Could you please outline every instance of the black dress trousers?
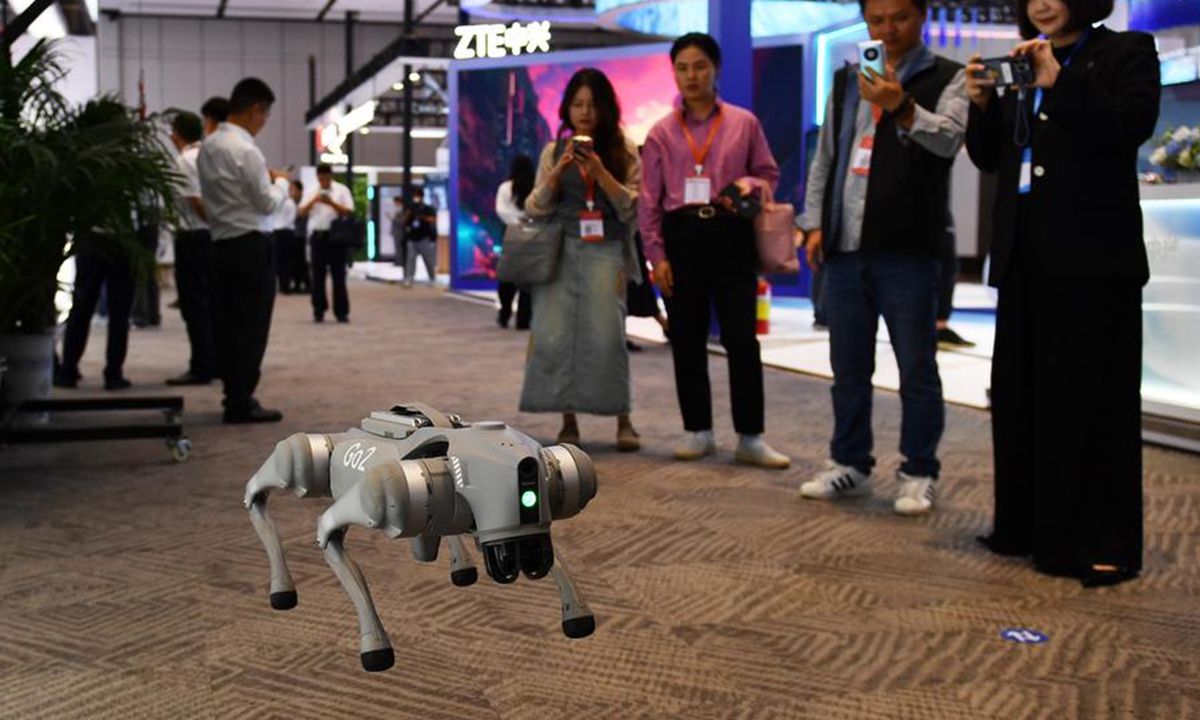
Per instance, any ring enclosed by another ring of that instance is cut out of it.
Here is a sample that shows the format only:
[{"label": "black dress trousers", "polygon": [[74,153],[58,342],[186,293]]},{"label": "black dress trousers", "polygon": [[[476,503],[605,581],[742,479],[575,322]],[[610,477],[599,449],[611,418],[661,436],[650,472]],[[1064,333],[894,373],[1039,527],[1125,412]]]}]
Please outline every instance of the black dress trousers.
[{"label": "black dress trousers", "polygon": [[1027,219],[1018,219],[1017,243],[1009,272],[1000,285],[992,376],[992,403],[995,464],[995,521],[990,546],[1005,554],[1032,555],[1037,567],[1047,573],[1079,576],[1094,564],[1110,564],[1135,572],[1141,569],[1143,540],[1142,462],[1140,399],[1142,339],[1141,280],[1134,278],[1075,278],[1050,275],[1034,256]]},{"label": "black dress trousers", "polygon": [[313,232],[312,239],[312,302],[314,317],[323,318],[329,306],[327,300],[325,283],[326,273],[330,276],[332,288],[333,311],[336,318],[343,320],[348,318],[350,310],[346,281],[348,258],[348,250],[346,246],[333,243],[329,231]]},{"label": "black dress trousers", "polygon": [[223,374],[226,413],[233,415],[245,413],[251,409],[253,396],[261,375],[261,365],[267,345],[275,296],[275,280],[271,239],[258,231],[241,236],[214,241],[218,286],[220,294],[220,320],[218,332],[222,338]]},{"label": "black dress trousers", "polygon": [[665,215],[663,227],[665,250],[673,272],[674,286],[670,307],[671,339],[677,393],[686,431],[712,430],[712,407],[707,348],[711,311],[714,307],[721,330],[721,342],[727,352],[733,421],[736,431],[741,434],[763,433],[764,421],[763,374],[756,328],[757,254],[753,227],[750,221],[728,217],[700,218],[682,211]]},{"label": "black dress trousers", "polygon": [[175,240],[175,274],[180,311],[186,327],[191,349],[189,372],[193,377],[204,380],[217,376],[218,339],[217,334],[219,292],[218,294],[213,242],[208,230],[178,231]]},{"label": "black dress trousers", "polygon": [[76,273],[72,303],[64,334],[61,376],[68,379],[79,378],[78,364],[85,350],[91,323],[102,288],[107,292],[108,332],[104,376],[107,382],[123,378],[123,364],[127,353],[130,318],[134,300],[134,280],[131,260],[121,253],[109,254],[92,251],[82,251],[76,255]]}]

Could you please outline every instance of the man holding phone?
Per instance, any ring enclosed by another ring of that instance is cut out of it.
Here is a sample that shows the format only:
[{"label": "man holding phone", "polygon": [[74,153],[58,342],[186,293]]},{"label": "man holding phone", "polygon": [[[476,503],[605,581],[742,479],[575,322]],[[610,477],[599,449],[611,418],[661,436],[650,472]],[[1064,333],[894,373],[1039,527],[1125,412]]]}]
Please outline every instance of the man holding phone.
[{"label": "man holding phone", "polygon": [[927,0],[859,0],[872,42],[860,45],[860,64],[837,71],[818,140],[818,152],[809,173],[804,214],[797,221],[811,266],[823,265],[826,314],[829,319],[835,426],[828,466],[799,488],[801,498],[828,499],[867,493],[874,464],[871,413],[878,318],[883,315],[900,371],[903,410],[900,449],[905,458],[897,475],[901,487],[894,511],[910,516],[933,510],[935,482],[941,469],[936,452],[944,427],[944,406],[936,359],[936,324],[940,252],[947,222],[951,163],[963,144],[968,107],[963,66],[933,54],[921,41],[927,9]]},{"label": "man holding phone", "polygon": [[323,163],[317,166],[318,185],[298,209],[298,214],[307,218],[307,229],[312,251],[312,302],[314,322],[321,323],[329,306],[327,298],[325,280],[327,271],[331,278],[334,314],[338,322],[348,323],[350,310],[346,280],[346,276],[350,250],[347,246],[333,243],[330,231],[335,219],[350,215],[354,209],[353,194],[347,186],[334,180],[332,166]]}]

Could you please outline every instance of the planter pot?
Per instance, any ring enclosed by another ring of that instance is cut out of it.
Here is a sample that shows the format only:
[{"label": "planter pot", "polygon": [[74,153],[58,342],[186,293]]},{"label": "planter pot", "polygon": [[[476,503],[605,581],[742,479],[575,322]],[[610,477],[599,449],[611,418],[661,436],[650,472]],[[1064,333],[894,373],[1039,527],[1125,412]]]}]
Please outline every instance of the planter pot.
[{"label": "planter pot", "polygon": [[[5,406],[28,399],[43,399],[49,397],[52,383],[55,336],[53,332],[35,335],[0,335],[0,357],[5,358],[5,370],[0,388],[0,404]],[[49,419],[44,415],[28,415],[23,417],[37,423],[44,423]]]}]

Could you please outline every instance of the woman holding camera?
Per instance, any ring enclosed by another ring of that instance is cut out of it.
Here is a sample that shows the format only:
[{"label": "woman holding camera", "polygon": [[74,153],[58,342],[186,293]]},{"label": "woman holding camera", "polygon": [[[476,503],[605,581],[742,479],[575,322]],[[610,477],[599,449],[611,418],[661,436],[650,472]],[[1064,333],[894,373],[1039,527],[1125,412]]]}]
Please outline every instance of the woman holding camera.
[{"label": "woman holding camera", "polygon": [[620,126],[620,109],[612,84],[601,71],[587,67],[571,76],[559,107],[561,124],[557,139],[542,151],[536,185],[525,201],[525,210],[531,218],[548,218],[562,226],[564,237],[557,273],[551,282],[533,287],[533,317],[529,354],[520,406],[521,411],[564,413],[558,443],[580,443],[576,412],[618,417],[617,448],[627,452],[639,449],[640,440],[630,421],[631,393],[625,331],[625,290],[627,279],[637,277],[636,208],[641,172],[637,149],[626,140]]},{"label": "woman holding camera", "polygon": [[639,212],[646,256],[653,265],[655,284],[670,303],[671,340],[677,392],[687,437],[673,453],[677,460],[694,460],[715,453],[707,349],[711,309],[715,307],[728,360],[734,425],[740,439],[735,455],[737,461],[773,468],[788,468],[791,459],[770,447],[762,437],[764,422],[763,374],[756,328],[757,255],[753,222],[738,209],[755,201],[763,190],[771,192],[780,174],[758,120],[749,111],[719,100],[715,87],[721,63],[720,47],[710,35],[694,32],[677,38],[669,53],[682,103],[652,127],[643,149],[644,177]]},{"label": "woman holding camera", "polygon": [[1078,578],[1087,587],[1114,584],[1137,576],[1142,564],[1142,519],[1140,409],[1141,355],[1141,289],[1150,274],[1143,240],[1136,165],[1137,148],[1153,134],[1159,107],[1159,65],[1152,36],[1092,26],[1112,12],[1112,0],[1028,0],[1017,7],[1023,42],[1010,55],[1030,62],[1034,82],[1028,87],[1010,87],[1000,96],[978,56],[967,69],[970,111],[966,146],[979,169],[999,174],[989,283],[1000,289],[991,387],[995,464],[995,512],[993,533],[980,540],[995,553],[1031,557],[1039,571]]}]

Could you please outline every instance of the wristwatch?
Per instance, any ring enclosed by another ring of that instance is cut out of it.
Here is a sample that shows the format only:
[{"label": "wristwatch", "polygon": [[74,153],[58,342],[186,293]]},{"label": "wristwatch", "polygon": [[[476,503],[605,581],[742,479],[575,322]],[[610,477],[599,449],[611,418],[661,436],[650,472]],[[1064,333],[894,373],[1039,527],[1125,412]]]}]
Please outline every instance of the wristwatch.
[{"label": "wristwatch", "polygon": [[915,109],[916,101],[914,96],[906,92],[901,102],[893,112],[891,113],[893,117],[898,119],[906,116]]}]

